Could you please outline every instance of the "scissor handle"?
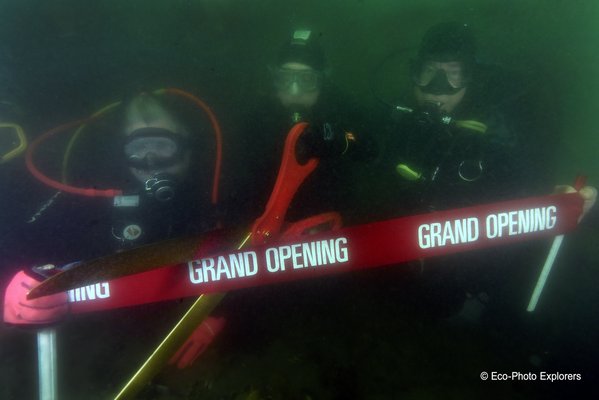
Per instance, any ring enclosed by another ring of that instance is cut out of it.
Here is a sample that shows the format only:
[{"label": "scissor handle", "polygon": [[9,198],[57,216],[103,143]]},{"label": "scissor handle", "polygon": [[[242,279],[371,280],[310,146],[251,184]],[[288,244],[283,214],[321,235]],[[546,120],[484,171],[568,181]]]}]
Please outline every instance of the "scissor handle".
[{"label": "scissor handle", "polygon": [[318,165],[318,159],[314,158],[309,159],[304,165],[300,164],[296,157],[296,149],[297,141],[308,125],[306,122],[295,124],[290,130],[285,143],[281,165],[274,188],[262,216],[257,219],[253,225],[251,238],[254,245],[265,243],[269,238],[278,234],[284,222],[287,209],[299,187],[303,182]]}]

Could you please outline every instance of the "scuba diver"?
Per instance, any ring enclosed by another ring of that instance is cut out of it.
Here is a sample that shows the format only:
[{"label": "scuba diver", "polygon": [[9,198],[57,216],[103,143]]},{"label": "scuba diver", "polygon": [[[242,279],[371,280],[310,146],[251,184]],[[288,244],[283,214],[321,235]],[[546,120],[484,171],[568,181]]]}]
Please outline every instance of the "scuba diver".
[{"label": "scuba diver", "polygon": [[[196,234],[216,227],[216,210],[214,205],[210,204],[206,189],[210,184],[210,175],[204,172],[210,170],[209,157],[197,154],[198,149],[208,149],[208,141],[201,132],[191,131],[174,117],[172,111],[168,111],[152,96],[146,94],[137,97],[127,107],[121,144],[125,163],[130,174],[135,179],[125,181],[124,185],[129,185],[131,195],[123,196],[123,205],[113,210],[112,236],[118,241],[129,246],[163,240],[173,235]],[[138,204],[132,207],[129,203]]]},{"label": "scuba diver", "polygon": [[[318,165],[300,186],[287,210],[285,221],[292,224],[310,217],[336,211],[344,221],[353,214],[352,191],[354,187],[352,180],[354,171],[374,158],[377,150],[372,137],[368,136],[368,121],[358,104],[352,102],[330,79],[327,60],[316,31],[296,28],[275,52],[274,61],[268,68],[269,78],[267,94],[255,100],[251,109],[237,123],[239,132],[230,150],[234,155],[228,159],[236,164],[227,169],[235,172],[236,179],[232,188],[225,191],[230,196],[229,219],[250,223],[263,213],[275,185],[287,136],[291,128],[302,121],[309,124],[298,140],[295,156],[301,165],[311,158],[318,158]],[[338,277],[317,282],[294,282],[279,286],[252,288],[229,293],[219,306],[219,311],[226,316],[227,324],[219,343],[235,355],[262,349],[275,338],[283,336],[293,322],[322,313],[323,317],[339,302],[346,304],[347,299],[338,295],[348,287]],[[261,385],[254,390],[263,394],[268,390]],[[230,397],[230,393],[221,393],[221,397]],[[322,231],[319,225],[314,231]]]},{"label": "scuba diver", "polygon": [[546,182],[552,181],[556,132],[541,121],[534,121],[534,102],[530,100],[531,85],[496,66],[484,65],[478,61],[474,35],[468,25],[457,23],[441,23],[430,28],[424,36],[417,54],[410,66],[411,93],[407,93],[401,105],[395,107],[398,120],[391,128],[385,170],[394,187],[403,194],[403,206],[406,212],[427,211],[463,206],[546,191]]},{"label": "scuba diver", "polygon": [[[190,106],[189,111],[174,98],[147,93],[142,93],[123,103],[113,103],[109,111],[73,125],[67,124],[46,133],[30,145],[31,159],[30,171],[37,179],[63,193],[53,205],[29,221],[29,238],[39,240],[41,257],[47,259],[49,253],[61,265],[77,259],[87,259],[113,253],[120,250],[174,237],[204,232],[216,226],[217,205],[213,201],[209,188],[212,184],[213,153],[207,157],[199,151],[212,152],[213,140],[210,135],[196,128],[192,131],[182,121],[193,121],[194,126],[202,126],[206,121],[193,119],[198,112]],[[46,139],[67,131],[69,127],[79,127],[71,139],[62,158],[62,182],[53,181],[38,170],[34,163],[38,163],[42,166],[56,164],[56,157],[50,159],[48,154],[38,150]],[[69,239],[50,243],[45,240],[50,235],[64,235]],[[64,232],[57,231],[55,220],[61,218]],[[69,220],[64,220],[65,206],[68,210]],[[91,187],[98,190],[90,193],[85,187]],[[94,238],[94,244],[90,247],[89,237]],[[99,191],[103,187],[116,188]],[[49,249],[43,249],[47,242]]]},{"label": "scuba diver", "polygon": [[[77,260],[88,260],[122,250],[166,239],[200,234],[217,226],[217,185],[210,185],[218,181],[218,174],[211,175],[214,163],[213,138],[199,130],[205,120],[194,120],[197,110],[189,103],[191,116],[175,114],[175,107],[157,94],[143,93],[116,108],[122,111],[121,115],[85,120],[86,130],[98,130],[78,140],[76,152],[85,154],[68,156],[69,172],[60,187],[64,193],[43,213],[29,223],[19,241],[30,266],[42,266],[42,270],[72,263]],[[10,325],[36,327],[63,322],[68,329],[61,329],[61,334],[68,337],[70,352],[63,356],[80,366],[68,372],[73,378],[69,390],[89,393],[91,385],[104,385],[103,391],[114,389],[139,361],[181,312],[185,304],[166,303],[86,316],[75,320],[67,319],[69,308],[66,292],[34,300],[26,300],[27,292],[43,279],[25,266],[15,274],[6,288],[4,298],[4,321]],[[182,368],[191,363],[222,328],[225,320],[210,316],[194,332],[185,347],[171,362]],[[94,188],[109,184],[120,188],[110,197],[88,197],[69,194],[77,193],[95,177]],[[139,353],[133,356],[122,349],[132,347]],[[184,105],[177,104],[177,110],[185,109]]]},{"label": "scuba diver", "polygon": [[337,210],[344,216],[352,213],[348,191],[351,187],[351,173],[356,167],[349,164],[355,161],[371,161],[376,155],[377,151],[373,138],[368,133],[369,124],[358,104],[333,84],[324,51],[315,32],[308,29],[298,29],[279,47],[274,64],[268,67],[272,85],[267,95],[256,100],[256,105],[240,122],[241,139],[236,142],[236,161],[243,163],[243,168],[234,168],[241,172],[233,200],[245,212],[240,218],[255,217],[261,213],[275,181],[286,135],[292,125],[305,121],[310,124],[299,145],[298,158],[320,157],[320,165],[299,192],[289,214],[291,219],[296,219],[319,212]]},{"label": "scuba diver", "polygon": [[[386,188],[378,194],[388,196],[379,209],[385,217],[429,212],[548,193],[553,187],[556,146],[554,125],[544,114],[535,112],[535,107],[543,108],[540,100],[533,101],[531,84],[496,66],[482,64],[478,59],[475,38],[470,27],[466,24],[450,22],[437,24],[425,33],[415,58],[410,65],[411,88],[399,105],[394,106],[395,118],[389,130],[381,174],[381,184]],[[523,249],[514,246],[510,249],[493,249],[424,260],[413,268],[420,277],[405,292],[417,290],[417,294],[407,296],[421,299],[415,307],[424,307],[434,314],[445,317],[458,314],[468,308],[463,306],[466,299],[482,299],[497,306],[497,301],[514,302],[515,307],[522,307],[528,289],[522,288],[522,299],[514,299],[515,284],[528,284],[525,265],[533,264],[530,248]],[[587,187],[580,193],[589,203],[597,195],[593,188]],[[504,282],[509,275],[511,283]]]}]

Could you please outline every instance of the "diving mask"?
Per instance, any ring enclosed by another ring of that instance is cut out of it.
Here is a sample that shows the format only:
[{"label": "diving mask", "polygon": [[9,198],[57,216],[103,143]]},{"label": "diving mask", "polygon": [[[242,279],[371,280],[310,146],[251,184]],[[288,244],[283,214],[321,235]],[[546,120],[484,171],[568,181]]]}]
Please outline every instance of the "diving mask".
[{"label": "diving mask", "polygon": [[468,76],[461,62],[437,62],[429,61],[422,63],[418,63],[412,67],[412,78],[414,82],[423,92],[438,95],[452,95],[458,92],[462,89],[466,87],[469,82]]},{"label": "diving mask", "polygon": [[311,69],[303,70],[299,70],[287,68],[278,68],[273,71],[273,79],[275,87],[279,90],[302,92],[313,92],[319,89],[322,77],[322,73]]},{"label": "diving mask", "polygon": [[135,131],[127,137],[124,147],[124,152],[130,166],[141,169],[146,169],[167,168],[181,161],[184,148],[184,139],[181,135],[177,135],[168,130],[160,128],[143,128]]}]

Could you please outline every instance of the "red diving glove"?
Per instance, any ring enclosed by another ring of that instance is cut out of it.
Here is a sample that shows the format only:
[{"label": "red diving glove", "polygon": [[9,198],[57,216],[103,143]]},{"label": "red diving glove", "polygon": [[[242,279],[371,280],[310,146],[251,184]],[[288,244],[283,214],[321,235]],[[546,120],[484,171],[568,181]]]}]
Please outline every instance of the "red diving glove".
[{"label": "red diving glove", "polygon": [[32,300],[27,300],[26,296],[31,289],[41,282],[29,276],[23,271],[19,271],[12,279],[5,291],[3,320],[8,323],[20,325],[30,325],[47,324],[59,321],[68,313],[67,293],[59,293]]},{"label": "red diving glove", "polygon": [[209,316],[200,324],[183,345],[169,361],[169,364],[176,364],[180,370],[192,365],[195,360],[199,357],[218,334],[223,328],[226,322],[226,319],[222,317],[218,318]]}]

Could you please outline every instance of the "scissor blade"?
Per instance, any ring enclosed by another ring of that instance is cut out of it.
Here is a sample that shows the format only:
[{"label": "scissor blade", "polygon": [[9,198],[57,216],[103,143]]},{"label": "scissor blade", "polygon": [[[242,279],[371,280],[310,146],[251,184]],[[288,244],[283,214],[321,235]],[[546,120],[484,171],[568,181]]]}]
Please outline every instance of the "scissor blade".
[{"label": "scissor blade", "polygon": [[183,263],[192,259],[203,240],[203,236],[196,236],[163,241],[124,251],[111,255],[84,262],[77,266],[59,273],[49,278],[31,290],[28,295],[28,300],[65,291],[71,289],[114,279],[124,276],[143,272],[165,266]]}]

